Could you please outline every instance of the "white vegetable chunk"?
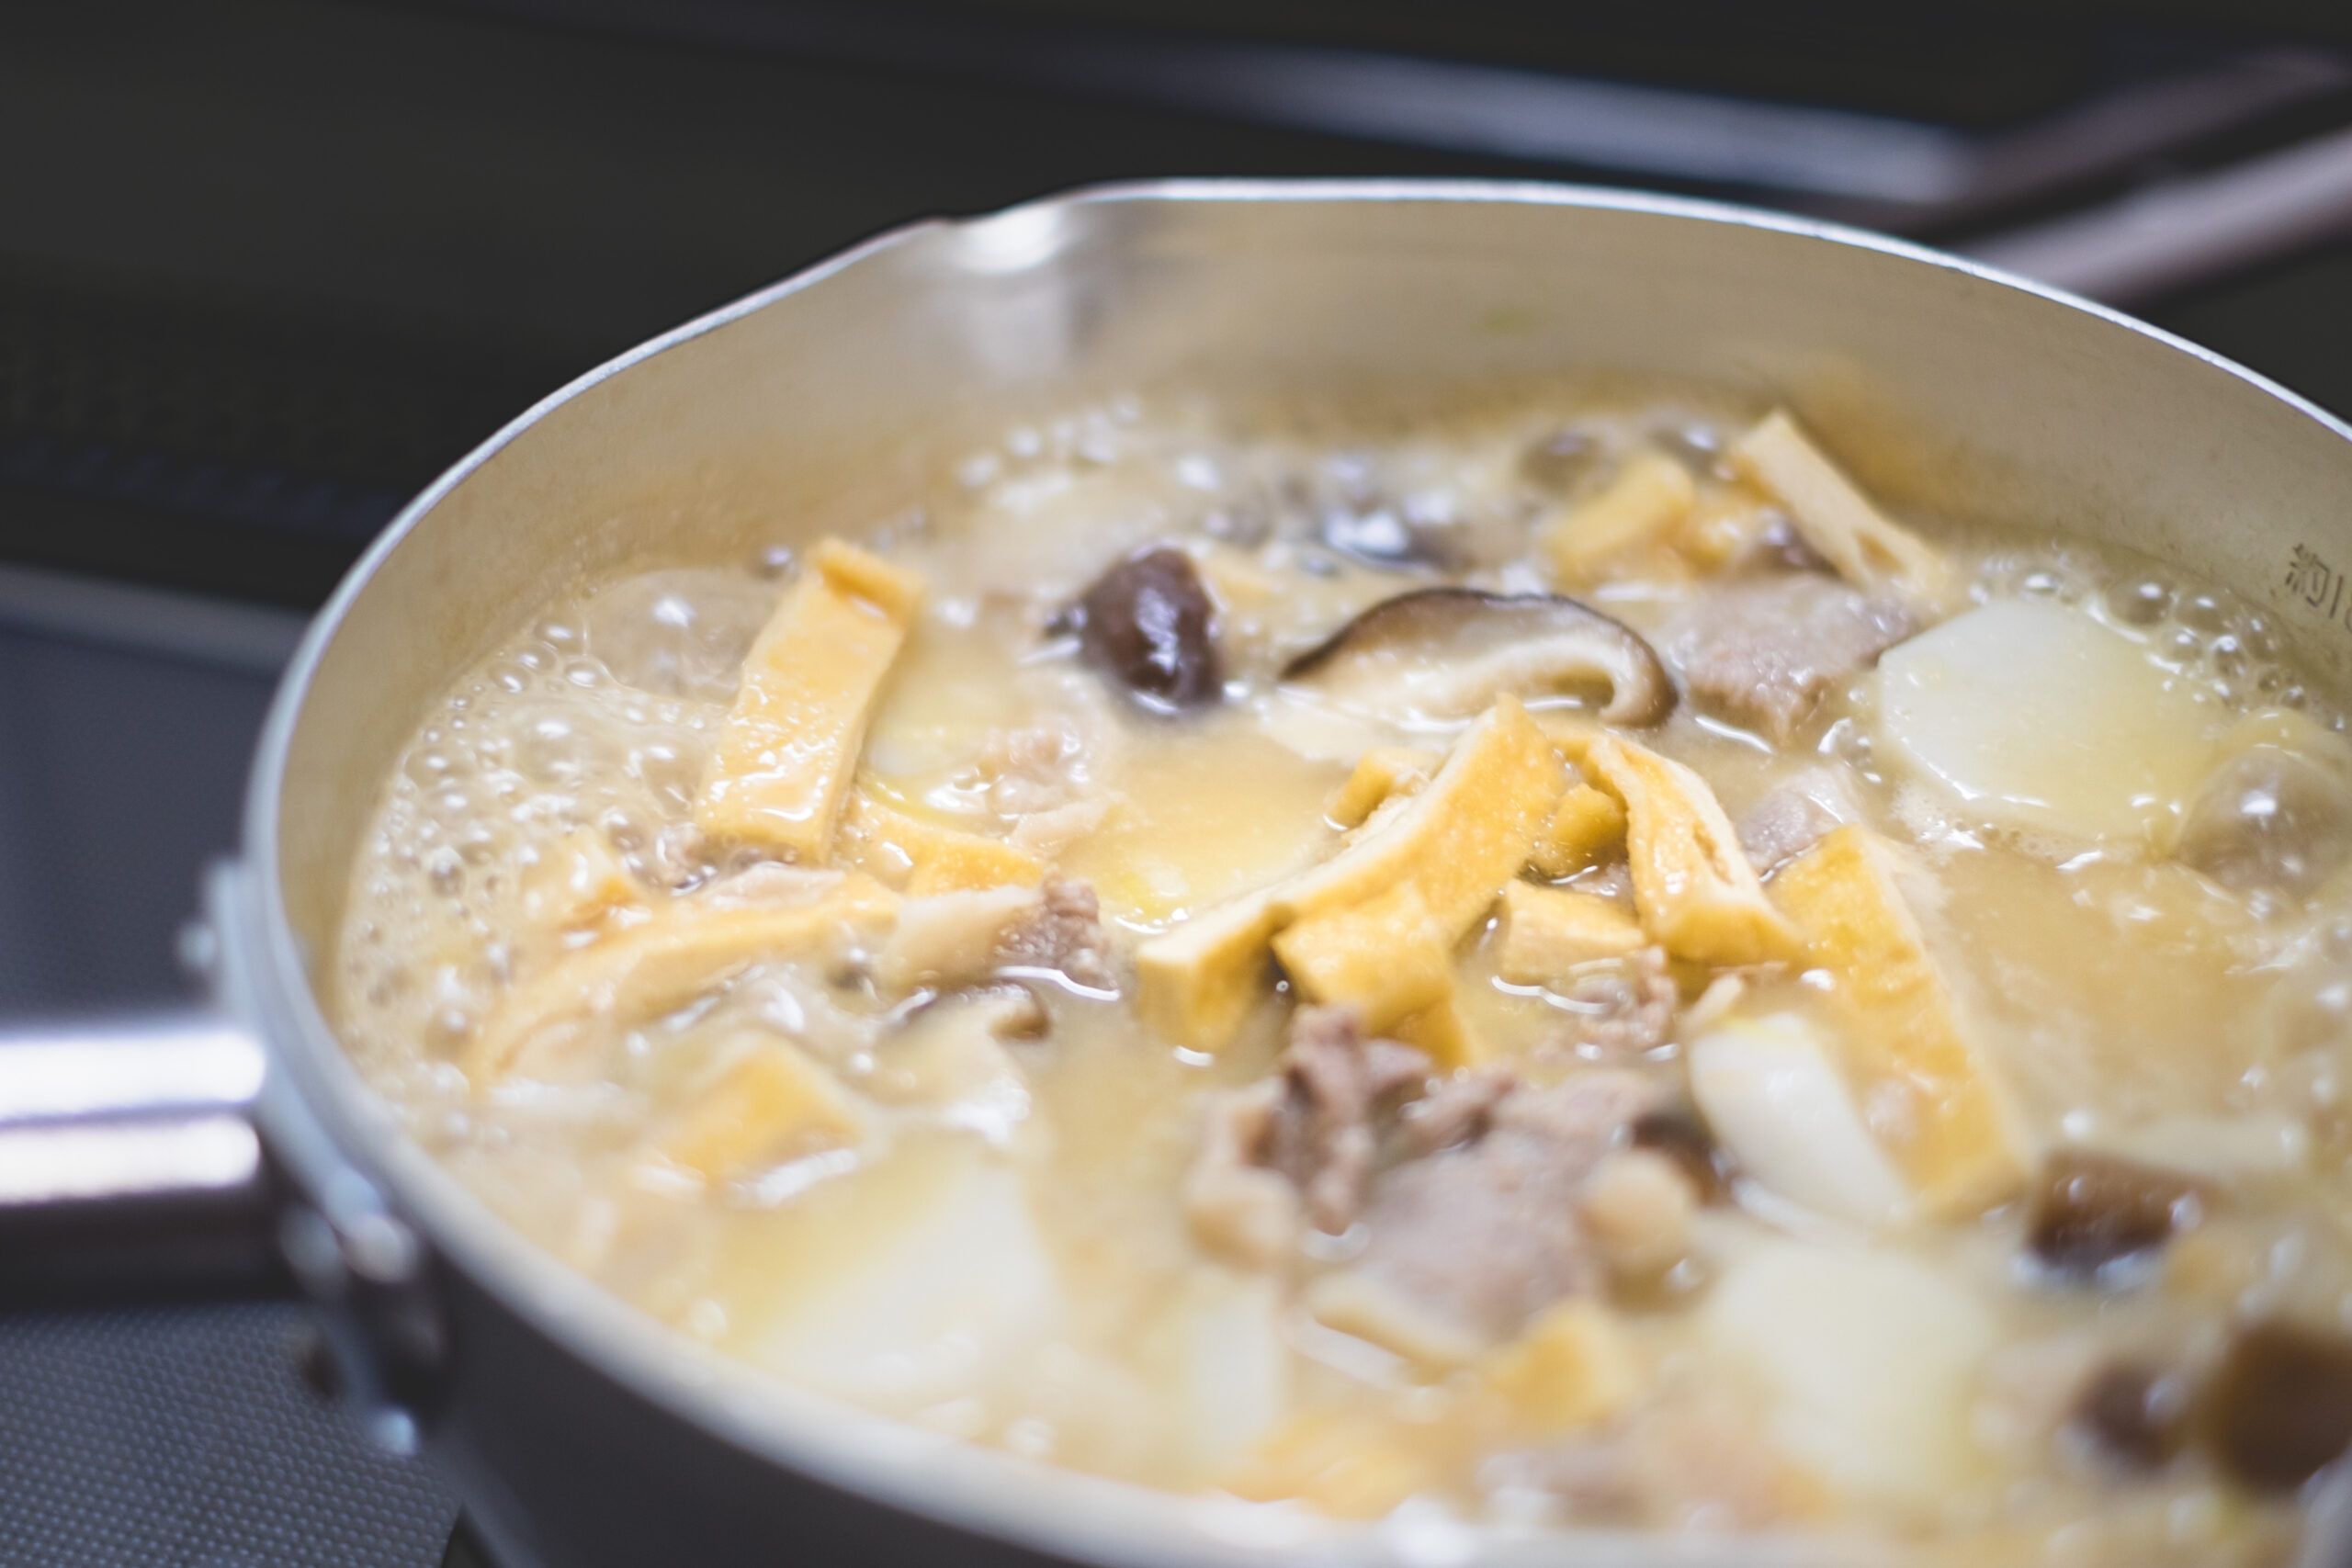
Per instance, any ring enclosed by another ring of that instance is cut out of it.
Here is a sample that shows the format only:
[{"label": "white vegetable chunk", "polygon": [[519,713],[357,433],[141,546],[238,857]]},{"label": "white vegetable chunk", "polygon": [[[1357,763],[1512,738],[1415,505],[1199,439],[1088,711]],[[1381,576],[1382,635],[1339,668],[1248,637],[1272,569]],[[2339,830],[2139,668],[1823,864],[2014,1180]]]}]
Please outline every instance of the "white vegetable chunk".
[{"label": "white vegetable chunk", "polygon": [[908,1189],[876,1195],[871,1214],[859,1216],[862,1245],[848,1255],[827,1258],[821,1283],[777,1314],[752,1351],[755,1359],[806,1387],[900,1416],[942,1400],[973,1394],[1023,1350],[1050,1335],[1058,1320],[1062,1296],[1055,1267],[1033,1217],[1020,1173],[981,1158],[946,1160]]},{"label": "white vegetable chunk", "polygon": [[1928,1507],[1968,1477],[1977,1462],[1967,1425],[1977,1370],[1998,1338],[1991,1315],[1961,1281],[1909,1257],[1778,1242],[1749,1255],[1722,1280],[1704,1311],[1707,1342],[1765,1393],[1767,1428],[1777,1446],[1838,1492],[1902,1506]]},{"label": "white vegetable chunk", "polygon": [[1871,1136],[1843,1079],[1804,1021],[1792,1015],[1775,1014],[1758,1019],[1727,1021],[1692,1043],[1689,1060],[1693,1096],[1715,1136],[1747,1174],[1775,1195],[1818,1213],[1874,1229],[1896,1224],[1909,1213],[1912,1196],[1891,1161]]},{"label": "white vegetable chunk", "polygon": [[1272,1431],[1287,1413],[1290,1400],[1290,1352],[1281,1327],[1283,1286],[1272,1277],[1217,1269],[1197,1277],[1178,1304],[1182,1338],[1183,1420],[1180,1438],[1187,1462],[1200,1476],[1216,1476],[1231,1469]]},{"label": "white vegetable chunk", "polygon": [[2075,609],[2043,602],[2013,599],[1973,609],[1889,651],[1881,658],[1881,729],[1894,761],[1951,795],[1984,824],[2079,840],[2145,840],[2172,816],[2207,772],[2221,711],[2155,664],[2141,644]]},{"label": "white vegetable chunk", "polygon": [[2069,1117],[2067,1129],[2088,1146],[2227,1187],[2237,1182],[2274,1179],[2309,1169],[2312,1157],[2311,1127],[2298,1117],[2250,1110],[2227,1115],[2183,1111],[2129,1125],[2103,1125],[2093,1117]]}]

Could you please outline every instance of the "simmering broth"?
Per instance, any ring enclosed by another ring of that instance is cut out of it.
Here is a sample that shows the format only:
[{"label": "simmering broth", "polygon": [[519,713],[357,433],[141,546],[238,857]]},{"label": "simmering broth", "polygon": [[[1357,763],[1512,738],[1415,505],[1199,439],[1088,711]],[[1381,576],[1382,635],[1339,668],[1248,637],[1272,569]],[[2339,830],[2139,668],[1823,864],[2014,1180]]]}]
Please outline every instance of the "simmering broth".
[{"label": "simmering broth", "polygon": [[2110,549],[1885,514],[1789,416],[1707,397],[1555,392],[1376,426],[1188,401],[1089,408],[964,457],[861,538],[581,584],[449,688],[390,777],[355,872],[334,1006],[352,1055],[423,1143],[525,1235],[653,1315],[791,1381],[944,1432],[1115,1477],[1351,1517],[1429,1509],[1498,1529],[1811,1529],[1942,1545],[1986,1560],[2280,1562],[2293,1551],[2302,1491],[2352,1438],[2352,1262],[2340,1102],[2352,974],[2352,749],[2245,605]]}]

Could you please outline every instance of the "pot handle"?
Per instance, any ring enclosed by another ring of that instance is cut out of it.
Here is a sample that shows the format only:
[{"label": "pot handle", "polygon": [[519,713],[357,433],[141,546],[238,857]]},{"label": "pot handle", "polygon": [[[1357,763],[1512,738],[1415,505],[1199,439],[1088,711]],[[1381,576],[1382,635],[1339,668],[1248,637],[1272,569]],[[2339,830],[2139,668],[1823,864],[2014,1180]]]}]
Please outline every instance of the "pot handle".
[{"label": "pot handle", "polygon": [[215,1014],[188,1012],[0,1031],[0,1305],[228,1294],[286,1294],[292,1286],[277,1242],[277,1181],[251,1116],[266,1068],[258,1041]]}]

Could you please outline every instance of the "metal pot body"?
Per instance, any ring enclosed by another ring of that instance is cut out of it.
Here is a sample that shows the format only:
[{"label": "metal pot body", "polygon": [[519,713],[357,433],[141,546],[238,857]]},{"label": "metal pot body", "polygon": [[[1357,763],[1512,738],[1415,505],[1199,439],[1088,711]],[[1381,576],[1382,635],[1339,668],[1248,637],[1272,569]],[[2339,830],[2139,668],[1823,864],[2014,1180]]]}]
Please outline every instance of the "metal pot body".
[{"label": "metal pot body", "polygon": [[[1387,1556],[1377,1534],[1337,1529],[1271,1542],[1210,1506],[1073,1477],[912,1433],[727,1368],[609,1302],[505,1231],[405,1140],[345,1064],[321,1009],[349,868],[383,774],[435,691],[577,578],[667,559],[744,558],[756,545],[861,526],[892,511],[916,477],[1016,422],[1106,395],[1187,389],[1373,400],[1565,370],[1700,381],[1788,403],[1890,501],[2121,543],[2236,591],[2269,613],[2308,671],[2341,691],[2352,671],[2352,432],[2253,376],[2122,318],[1964,263],[1833,229],[1705,205],[1539,186],[1208,183],[1102,190],[890,236],[650,344],[541,403],[419,498],[341,589],[287,677],[255,769],[244,858],[213,889],[221,995],[268,1045],[264,1134],[299,1193],[285,1235],[298,1277],[332,1307],[361,1398],[390,1442],[418,1439],[446,1463],[502,1556],[544,1568],[878,1561],[1191,1562]],[[1699,1561],[1711,1550],[1587,1536],[1577,1562]],[[1493,1548],[1495,1561],[1563,1555],[1532,1543]]]}]

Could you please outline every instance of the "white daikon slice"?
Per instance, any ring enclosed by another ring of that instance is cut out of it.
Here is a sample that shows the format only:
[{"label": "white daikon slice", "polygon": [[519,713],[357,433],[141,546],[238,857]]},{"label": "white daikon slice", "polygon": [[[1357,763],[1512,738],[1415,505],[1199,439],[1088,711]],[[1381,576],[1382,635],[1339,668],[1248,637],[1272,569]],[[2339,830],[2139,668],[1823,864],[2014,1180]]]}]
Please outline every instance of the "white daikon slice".
[{"label": "white daikon slice", "polygon": [[1781,1199],[1825,1215],[1875,1228],[1899,1222],[1910,1209],[1910,1191],[1890,1160],[1871,1135],[1850,1093],[1806,1022],[1792,1014],[1774,1014],[1760,1018],[1728,1020],[1695,1041],[1688,1056],[1693,1094],[1713,1132],[1747,1176]]},{"label": "white daikon slice", "polygon": [[1204,1478],[1228,1472],[1278,1425],[1289,1408],[1291,1354],[1281,1329],[1282,1287],[1272,1277],[1216,1269],[1195,1280],[1177,1306],[1181,1320],[1182,1441],[1186,1461]]},{"label": "white daikon slice", "polygon": [[2038,600],[1998,602],[1957,616],[1889,651],[1880,660],[1880,729],[1894,761],[1946,791],[1984,825],[2053,834],[2066,840],[2144,840],[2194,790],[2210,765],[2222,709],[2154,663],[2144,646],[2081,611]]},{"label": "white daikon slice", "polygon": [[1901,1506],[1929,1507],[1976,1468],[1968,1419],[1977,1370],[1998,1338],[1991,1315],[1961,1281],[1908,1257],[1781,1241],[1737,1263],[1715,1289],[1704,1312],[1706,1341],[1765,1395],[1767,1430],[1778,1447],[1837,1492]]},{"label": "white daikon slice", "polygon": [[1056,1268],[1036,1226],[1020,1174],[980,1156],[942,1158],[910,1182],[869,1182],[870,1211],[842,1217],[858,1244],[824,1259],[820,1284],[784,1304],[751,1349],[752,1358],[804,1386],[895,1414],[982,1392],[988,1378],[1056,1329],[1063,1304]]},{"label": "white daikon slice", "polygon": [[[2086,1145],[2125,1157],[2226,1185],[2238,1181],[2273,1179],[2308,1169],[2312,1156],[2311,1127],[2301,1119],[2274,1112],[2250,1111],[2227,1115],[2189,1112],[2171,1114],[2131,1125],[2104,1125],[2089,1121],[2079,1135]],[[2077,1124],[2069,1118],[2070,1132]]]}]

